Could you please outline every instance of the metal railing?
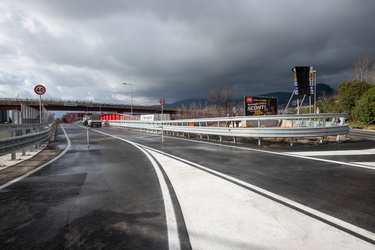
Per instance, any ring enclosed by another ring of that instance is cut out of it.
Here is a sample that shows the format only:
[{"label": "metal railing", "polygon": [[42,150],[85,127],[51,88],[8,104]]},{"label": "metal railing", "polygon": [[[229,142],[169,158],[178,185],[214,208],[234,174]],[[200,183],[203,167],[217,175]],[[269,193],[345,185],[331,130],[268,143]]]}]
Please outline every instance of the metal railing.
[{"label": "metal railing", "polygon": [[139,129],[147,131],[159,132],[164,134],[170,132],[174,133],[193,134],[197,134],[201,136],[207,135],[208,139],[210,135],[218,135],[221,142],[223,136],[233,137],[235,143],[238,137],[258,138],[258,143],[260,146],[262,138],[290,138],[290,144],[293,145],[293,138],[312,137],[321,137],[321,142],[325,136],[337,136],[337,140],[340,140],[340,136],[349,133],[349,125],[345,123],[348,114],[308,114],[306,115],[281,115],[259,116],[225,117],[198,119],[175,120],[161,121],[133,121],[129,120],[115,121],[109,121],[109,125],[127,128]]},{"label": "metal railing", "polygon": [[56,128],[56,123],[44,123],[40,124],[22,124],[18,125],[0,124],[0,155],[3,155],[11,153],[12,155],[12,160],[14,160],[16,151],[26,150],[24,149],[30,147],[35,148],[41,143],[49,139],[54,135]]},{"label": "metal railing", "polygon": [[[130,104],[114,103],[103,103],[98,101],[92,100],[84,100],[68,99],[48,98],[44,98],[42,103],[49,104],[58,104],[67,106],[71,106],[72,104],[81,105],[87,106],[88,104],[90,107],[107,108],[119,108],[128,107],[132,106]],[[7,103],[23,103],[27,105],[38,105],[39,103],[39,99],[25,98],[0,98],[0,102]],[[158,107],[147,105],[133,105],[133,108],[146,109],[153,111],[157,108],[157,110],[161,108],[157,106]],[[165,110],[175,110],[175,108],[172,108],[164,107]]]}]

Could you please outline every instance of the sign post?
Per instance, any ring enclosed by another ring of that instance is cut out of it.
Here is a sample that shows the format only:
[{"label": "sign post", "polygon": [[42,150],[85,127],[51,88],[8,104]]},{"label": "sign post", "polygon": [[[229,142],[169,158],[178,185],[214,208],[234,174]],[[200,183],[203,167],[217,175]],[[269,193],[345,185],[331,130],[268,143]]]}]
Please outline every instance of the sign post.
[{"label": "sign post", "polygon": [[37,85],[36,87],[35,85],[34,91],[36,94],[40,96],[39,104],[40,118],[40,123],[42,123],[42,112],[41,97],[46,92],[46,88],[42,85]]},{"label": "sign post", "polygon": [[[312,104],[311,95],[314,95],[314,110],[316,110],[316,70],[314,70],[312,66],[297,66],[291,70],[294,72],[294,91],[295,95],[298,95],[297,99],[298,105],[297,103],[298,109],[298,115],[300,110],[299,101],[299,95],[308,95],[309,97],[309,111],[311,115],[311,110]],[[302,107],[302,102],[301,105]]]},{"label": "sign post", "polygon": [[[161,113],[161,118],[163,121],[163,106],[166,104],[166,100],[163,98],[162,97],[159,101],[159,104],[160,102],[162,112]],[[162,128],[162,141],[164,141],[164,130],[163,123],[161,124]]]}]

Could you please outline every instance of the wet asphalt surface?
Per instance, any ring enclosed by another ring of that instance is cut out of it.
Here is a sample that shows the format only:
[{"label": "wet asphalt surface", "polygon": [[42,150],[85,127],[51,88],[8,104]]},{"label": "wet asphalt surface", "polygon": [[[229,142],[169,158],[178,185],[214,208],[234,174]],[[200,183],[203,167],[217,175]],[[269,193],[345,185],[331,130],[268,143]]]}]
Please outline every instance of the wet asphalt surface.
[{"label": "wet asphalt surface", "polygon": [[[0,190],[0,248],[5,249],[168,249],[168,242],[163,199],[156,174],[150,162],[139,149],[125,142],[90,131],[90,147],[87,146],[86,130],[76,126],[64,125],[72,144],[71,148],[59,159],[32,175],[12,185]],[[375,169],[359,168],[340,164],[272,154],[263,151],[283,152],[326,151],[375,148],[375,141],[357,138],[340,143],[331,143],[320,145],[271,146],[239,145],[232,147],[233,143],[223,144],[208,144],[199,140],[192,141],[166,136],[162,142],[160,136],[128,130],[101,128],[100,130],[202,165],[264,189],[325,213],[375,233]],[[68,143],[60,127],[57,132],[56,141],[48,146],[46,150],[31,160],[0,172],[0,185],[5,183],[18,175],[30,170],[36,164],[43,164],[66,148]],[[345,162],[356,161],[375,162],[375,155],[357,156],[327,156],[323,157]],[[183,249],[189,249],[188,237],[180,235]]]},{"label": "wet asphalt surface", "polygon": [[[93,134],[90,142],[91,148],[87,147],[85,130],[77,127],[67,126],[66,130],[72,142],[72,147],[63,157],[29,177],[2,190],[0,194],[1,204],[0,245],[2,249],[156,249],[167,249],[167,240],[165,218],[163,202],[153,168],[141,152],[134,147],[120,141]],[[51,147],[56,151],[61,151],[67,144],[60,128],[55,142]]]}]

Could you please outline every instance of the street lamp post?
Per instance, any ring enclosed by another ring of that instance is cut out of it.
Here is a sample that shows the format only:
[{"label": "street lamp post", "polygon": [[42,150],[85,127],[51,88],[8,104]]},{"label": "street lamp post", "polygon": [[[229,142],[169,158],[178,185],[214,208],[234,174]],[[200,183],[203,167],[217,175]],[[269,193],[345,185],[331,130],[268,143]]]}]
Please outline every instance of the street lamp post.
[{"label": "street lamp post", "polygon": [[94,99],[98,101],[99,101],[99,113],[101,116],[101,100],[99,99]]},{"label": "street lamp post", "polygon": [[133,116],[133,89],[132,84],[126,83],[122,83],[125,85],[130,85],[131,87],[131,116]]}]

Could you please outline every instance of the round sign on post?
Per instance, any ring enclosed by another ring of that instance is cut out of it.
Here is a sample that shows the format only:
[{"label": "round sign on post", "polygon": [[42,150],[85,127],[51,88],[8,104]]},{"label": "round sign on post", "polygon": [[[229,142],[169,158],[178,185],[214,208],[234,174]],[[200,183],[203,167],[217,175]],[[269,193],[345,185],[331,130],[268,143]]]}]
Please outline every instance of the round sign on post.
[{"label": "round sign on post", "polygon": [[41,95],[45,94],[46,90],[46,88],[42,85],[37,85],[36,87],[35,85],[34,91],[36,94]]},{"label": "round sign on post", "polygon": [[159,102],[161,105],[165,105],[166,104],[166,100],[163,98],[162,97],[159,101]]},{"label": "round sign on post", "polygon": [[[162,97],[159,101],[159,102],[161,105],[161,120],[163,120],[163,115],[164,117],[163,112],[163,108],[166,103],[166,100],[163,98]],[[162,126],[162,131],[161,133],[162,137],[162,141],[164,141],[164,127],[162,122],[161,128]]]}]

